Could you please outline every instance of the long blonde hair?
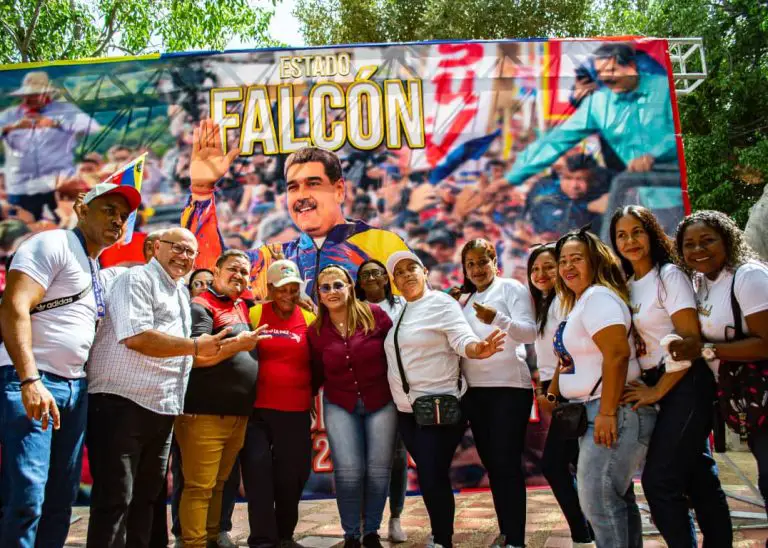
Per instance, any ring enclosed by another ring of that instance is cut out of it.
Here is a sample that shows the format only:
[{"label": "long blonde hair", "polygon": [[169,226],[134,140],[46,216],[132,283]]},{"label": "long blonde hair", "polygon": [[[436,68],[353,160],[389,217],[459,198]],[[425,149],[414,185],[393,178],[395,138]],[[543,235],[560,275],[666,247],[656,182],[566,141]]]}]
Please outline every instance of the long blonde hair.
[{"label": "long blonde hair", "polygon": [[[555,248],[555,254],[559,265],[562,248],[568,241],[575,240],[582,242],[587,247],[587,256],[593,276],[590,285],[598,284],[607,287],[615,292],[630,307],[630,300],[629,291],[618,260],[609,247],[585,227],[568,233],[559,239]],[[564,311],[568,314],[573,308],[576,301],[576,295],[571,289],[567,287],[558,272],[555,284],[556,290]]]},{"label": "long blonde hair", "polygon": [[317,276],[315,286],[317,293],[318,310],[317,317],[314,323],[316,329],[319,335],[325,316],[329,314],[327,307],[321,302],[319,291],[320,277],[332,269],[342,273],[349,285],[346,305],[347,309],[346,336],[350,336],[356,332],[358,328],[362,328],[363,332],[367,334],[375,329],[375,321],[370,307],[368,304],[357,299],[355,292],[355,286],[351,276],[345,268],[339,265],[329,265],[322,269]]}]

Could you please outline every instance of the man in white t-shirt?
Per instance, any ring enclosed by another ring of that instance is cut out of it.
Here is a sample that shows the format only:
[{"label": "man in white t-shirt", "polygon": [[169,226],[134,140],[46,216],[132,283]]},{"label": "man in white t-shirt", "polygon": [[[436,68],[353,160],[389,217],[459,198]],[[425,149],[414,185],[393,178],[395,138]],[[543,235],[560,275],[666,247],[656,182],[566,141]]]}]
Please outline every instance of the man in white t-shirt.
[{"label": "man in white t-shirt", "polygon": [[3,450],[0,477],[4,516],[0,524],[0,547],[34,547],[38,537],[51,546],[63,546],[68,532],[72,506],[79,486],[87,405],[85,362],[94,339],[97,323],[105,311],[105,293],[97,259],[100,252],[120,239],[129,215],[142,202],[139,192],[132,187],[103,183],[96,186],[74,205],[79,221],[75,230],[51,230],[35,235],[20,246],[11,263],[0,313],[0,321],[4,342],[0,346],[0,444]]}]

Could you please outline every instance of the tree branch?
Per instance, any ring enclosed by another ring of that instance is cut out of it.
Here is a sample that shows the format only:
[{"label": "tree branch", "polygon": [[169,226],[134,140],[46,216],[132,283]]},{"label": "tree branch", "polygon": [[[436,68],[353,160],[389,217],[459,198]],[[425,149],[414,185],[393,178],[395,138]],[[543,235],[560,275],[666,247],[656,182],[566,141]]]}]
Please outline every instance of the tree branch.
[{"label": "tree branch", "polygon": [[23,41],[23,49],[25,56],[27,51],[30,41],[38,20],[43,1],[44,0],[37,0],[34,12],[31,20],[26,31],[26,34]]},{"label": "tree branch", "polygon": [[118,3],[119,2],[115,1],[105,23],[105,29],[102,34],[103,38],[94,52],[89,56],[93,57],[97,57],[101,55],[113,37],[116,31],[115,24],[115,19]]},{"label": "tree branch", "polygon": [[17,32],[12,28],[10,24],[3,19],[0,19],[0,22],[4,28],[5,28],[18,49],[22,57],[22,61],[27,61],[24,59],[25,53],[22,47],[22,43],[19,39]]},{"label": "tree branch", "polygon": [[[82,27],[81,22],[79,18],[74,18],[74,27],[69,41],[67,45],[64,49],[62,54],[62,58],[69,58],[73,47],[75,43],[80,41],[82,37]],[[75,4],[75,0],[70,0],[70,8],[73,13],[76,8]]]}]

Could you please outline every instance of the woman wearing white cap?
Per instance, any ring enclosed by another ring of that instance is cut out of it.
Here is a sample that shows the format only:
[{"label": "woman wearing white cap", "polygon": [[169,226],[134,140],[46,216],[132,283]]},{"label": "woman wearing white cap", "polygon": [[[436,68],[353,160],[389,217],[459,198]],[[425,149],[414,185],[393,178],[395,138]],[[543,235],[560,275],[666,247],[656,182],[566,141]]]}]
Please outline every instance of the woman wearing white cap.
[{"label": "woman wearing white cap", "polygon": [[245,443],[240,455],[242,472],[248,507],[250,531],[247,545],[287,548],[297,546],[292,537],[298,520],[298,506],[304,486],[310,474],[311,458],[310,410],[314,392],[307,330],[316,317],[298,305],[302,284],[298,268],[292,261],[278,259],[267,270],[267,283],[270,301],[250,308],[250,321],[253,329],[267,325],[262,333],[271,337],[260,343],[258,351],[259,368],[254,409],[247,427]]},{"label": "woman wearing white cap", "polygon": [[452,458],[467,425],[459,401],[466,390],[466,384],[461,377],[459,366],[460,358],[483,359],[502,351],[505,334],[496,329],[483,340],[476,336],[464,317],[458,303],[446,294],[427,288],[427,271],[417,256],[408,250],[391,254],[387,262],[387,269],[407,303],[385,342],[388,365],[388,378],[394,401],[398,409],[398,425],[406,447],[416,463],[421,492],[430,517],[433,541],[429,545],[451,548],[455,505],[449,475]]}]

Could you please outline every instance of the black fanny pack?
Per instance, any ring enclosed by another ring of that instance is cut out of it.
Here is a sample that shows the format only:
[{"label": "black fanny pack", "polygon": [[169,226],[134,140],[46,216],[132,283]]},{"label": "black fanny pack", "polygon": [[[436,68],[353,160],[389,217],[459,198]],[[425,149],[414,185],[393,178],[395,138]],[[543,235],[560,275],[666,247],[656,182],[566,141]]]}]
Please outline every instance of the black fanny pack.
[{"label": "black fanny pack", "polygon": [[660,364],[650,369],[645,370],[641,370],[640,376],[643,383],[650,387],[656,386],[661,378],[665,372],[665,367],[663,361]]},{"label": "black fanny pack", "polygon": [[[423,395],[412,401],[409,395],[410,389],[402,362],[398,341],[399,328],[407,308],[407,303],[398,320],[394,335],[394,343],[398,368],[401,378],[403,389],[412,407],[415,422],[420,426],[451,426],[460,424],[462,420],[462,413],[459,399],[451,394]],[[461,374],[459,370],[458,380],[459,394],[461,390]]]}]

